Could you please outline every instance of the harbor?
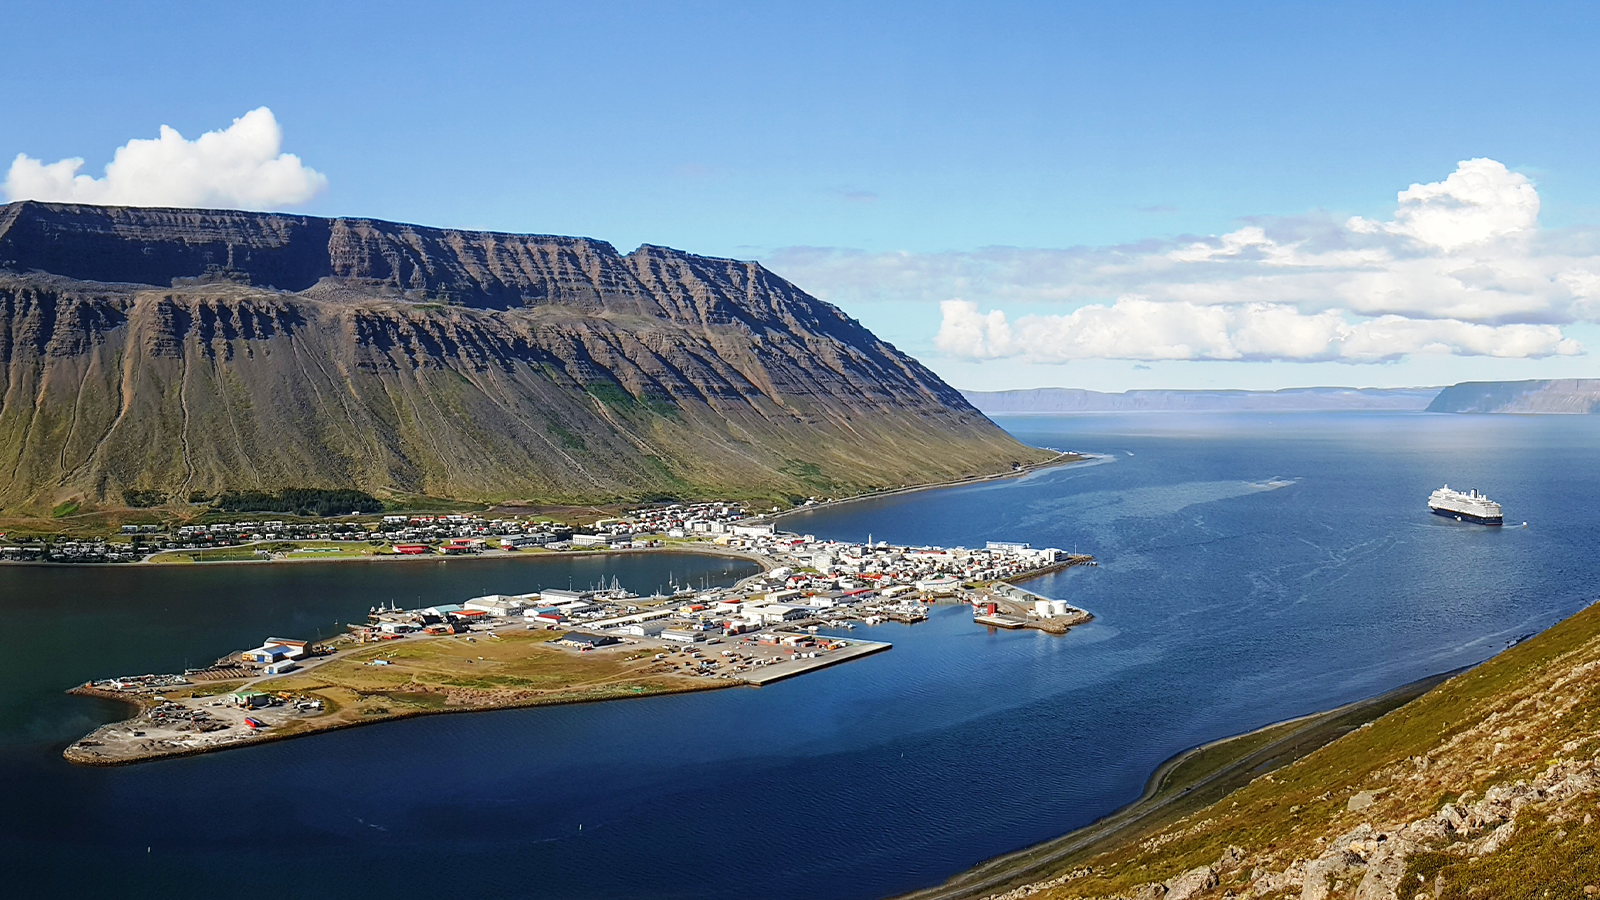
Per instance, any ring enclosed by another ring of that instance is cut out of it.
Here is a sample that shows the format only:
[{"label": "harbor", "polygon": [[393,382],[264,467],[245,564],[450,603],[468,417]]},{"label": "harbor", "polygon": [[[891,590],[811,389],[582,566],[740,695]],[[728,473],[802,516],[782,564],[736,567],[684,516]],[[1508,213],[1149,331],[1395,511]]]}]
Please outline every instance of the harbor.
[{"label": "harbor", "polygon": [[[115,765],[225,749],[415,715],[592,701],[740,686],[760,687],[889,650],[893,643],[849,636],[858,626],[926,621],[933,604],[967,604],[977,626],[1033,629],[1059,634],[1090,620],[1088,612],[1015,586],[1014,581],[1093,562],[1092,557],[995,540],[978,549],[839,542],[780,531],[760,520],[722,525],[714,541],[675,544],[762,561],[764,570],[725,588],[676,585],[647,597],[623,588],[615,579],[583,589],[549,587],[518,594],[486,594],[439,605],[371,607],[365,621],[348,623],[343,633],[320,641],[273,636],[181,674],[127,676],[88,681],[73,692],[124,702],[137,710],[131,719],[102,726],[64,749],[66,759],[85,765]],[[669,510],[600,525],[604,543],[638,543],[640,534],[683,533],[682,510]]]}]

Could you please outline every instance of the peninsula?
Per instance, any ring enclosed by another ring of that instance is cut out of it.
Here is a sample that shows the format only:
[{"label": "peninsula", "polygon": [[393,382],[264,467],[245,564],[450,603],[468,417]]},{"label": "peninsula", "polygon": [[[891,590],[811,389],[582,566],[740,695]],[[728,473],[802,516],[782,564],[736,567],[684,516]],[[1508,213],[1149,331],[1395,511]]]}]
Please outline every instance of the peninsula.
[{"label": "peninsula", "polygon": [[773,523],[730,514],[736,503],[648,507],[603,526],[603,534],[588,535],[595,546],[735,553],[763,562],[765,571],[732,587],[641,597],[613,585],[588,591],[549,589],[514,595],[490,595],[416,609],[376,609],[341,635],[317,642],[275,637],[183,674],[124,676],[88,682],[73,691],[122,701],[138,709],[134,718],[102,727],[65,749],[66,759],[88,765],[112,765],[218,750],[415,715],[616,699],[744,685],[759,686],[890,649],[888,642],[860,640],[848,635],[860,624],[923,621],[932,602],[966,603],[978,627],[1035,629],[1060,634],[1091,619],[1087,612],[1016,586],[1015,582],[1074,565],[1094,564],[1091,557],[1002,540],[978,549],[843,543],[779,531]]}]

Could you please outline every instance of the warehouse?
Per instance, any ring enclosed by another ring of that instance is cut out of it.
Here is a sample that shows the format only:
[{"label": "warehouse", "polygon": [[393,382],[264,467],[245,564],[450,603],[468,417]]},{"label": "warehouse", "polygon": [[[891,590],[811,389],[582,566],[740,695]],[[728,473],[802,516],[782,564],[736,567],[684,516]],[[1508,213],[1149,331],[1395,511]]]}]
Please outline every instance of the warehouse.
[{"label": "warehouse", "polygon": [[268,645],[256,649],[244,651],[241,655],[244,661],[261,664],[271,664],[289,658],[289,648],[282,645]]},{"label": "warehouse", "polygon": [[558,639],[557,643],[567,646],[574,647],[584,650],[588,650],[619,643],[619,639],[609,635],[575,632],[571,632]]}]

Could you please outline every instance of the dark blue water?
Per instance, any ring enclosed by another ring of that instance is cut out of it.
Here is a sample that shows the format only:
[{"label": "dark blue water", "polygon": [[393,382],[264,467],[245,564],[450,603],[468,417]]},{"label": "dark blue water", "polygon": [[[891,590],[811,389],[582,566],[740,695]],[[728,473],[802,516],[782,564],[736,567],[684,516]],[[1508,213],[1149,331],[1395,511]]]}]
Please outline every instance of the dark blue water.
[{"label": "dark blue water", "polygon": [[[894,651],[767,687],[604,704],[417,719],[239,751],[112,770],[76,769],[58,761],[59,748],[107,709],[36,689],[107,673],[76,649],[84,639],[127,662],[125,648],[95,631],[102,620],[131,628],[119,605],[71,583],[77,572],[0,570],[8,629],[0,658],[6,684],[35,699],[5,708],[0,849],[10,883],[43,893],[189,898],[287,879],[317,895],[483,897],[876,897],[932,883],[979,860],[1073,829],[1131,800],[1159,761],[1187,746],[1374,693],[1485,657],[1600,595],[1595,499],[1600,495],[1600,417],[1473,417],[1345,414],[1018,418],[1002,422],[1029,443],[1105,453],[1107,462],[1046,471],[1018,480],[853,504],[791,518],[786,527],[838,538],[974,545],[996,537],[1093,552],[1102,562],[1029,585],[1092,610],[1098,621],[1065,637],[979,630],[959,607],[939,607],[930,623],[854,631],[896,642]],[[162,606],[148,585],[130,587],[148,607],[127,637],[169,668],[194,651],[198,599]],[[262,621],[273,604],[249,587],[264,569],[162,573],[216,579],[205,588],[225,610],[204,621],[255,617],[212,654],[282,628]],[[1442,482],[1488,490],[1524,528],[1486,529],[1428,516],[1424,498]],[[475,593],[484,578],[466,565],[441,570],[429,590]],[[347,595],[385,567],[325,566]],[[313,603],[299,630],[330,619]]]}]

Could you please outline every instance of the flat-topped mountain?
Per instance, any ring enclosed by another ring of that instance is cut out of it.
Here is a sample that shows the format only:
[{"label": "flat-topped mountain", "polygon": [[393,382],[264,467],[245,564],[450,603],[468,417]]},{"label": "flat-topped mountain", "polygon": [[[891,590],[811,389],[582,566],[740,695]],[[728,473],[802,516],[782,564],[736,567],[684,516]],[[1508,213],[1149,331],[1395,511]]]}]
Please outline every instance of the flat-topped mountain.
[{"label": "flat-topped mountain", "polygon": [[437,229],[377,221],[211,210],[115,208],[19,202],[0,211],[0,510],[38,512],[73,500],[89,504],[153,503],[236,490],[355,488],[383,496],[572,502],[653,496],[803,496],[833,494],[998,472],[1048,455],[1017,443],[931,372],[842,313],[752,262],[714,259],[648,245],[623,256],[602,240]]},{"label": "flat-topped mountain", "polygon": [[1587,414],[1600,412],[1600,379],[1554,379],[1508,382],[1465,382],[1443,389],[1427,408],[1431,412],[1481,413],[1568,414]]}]

